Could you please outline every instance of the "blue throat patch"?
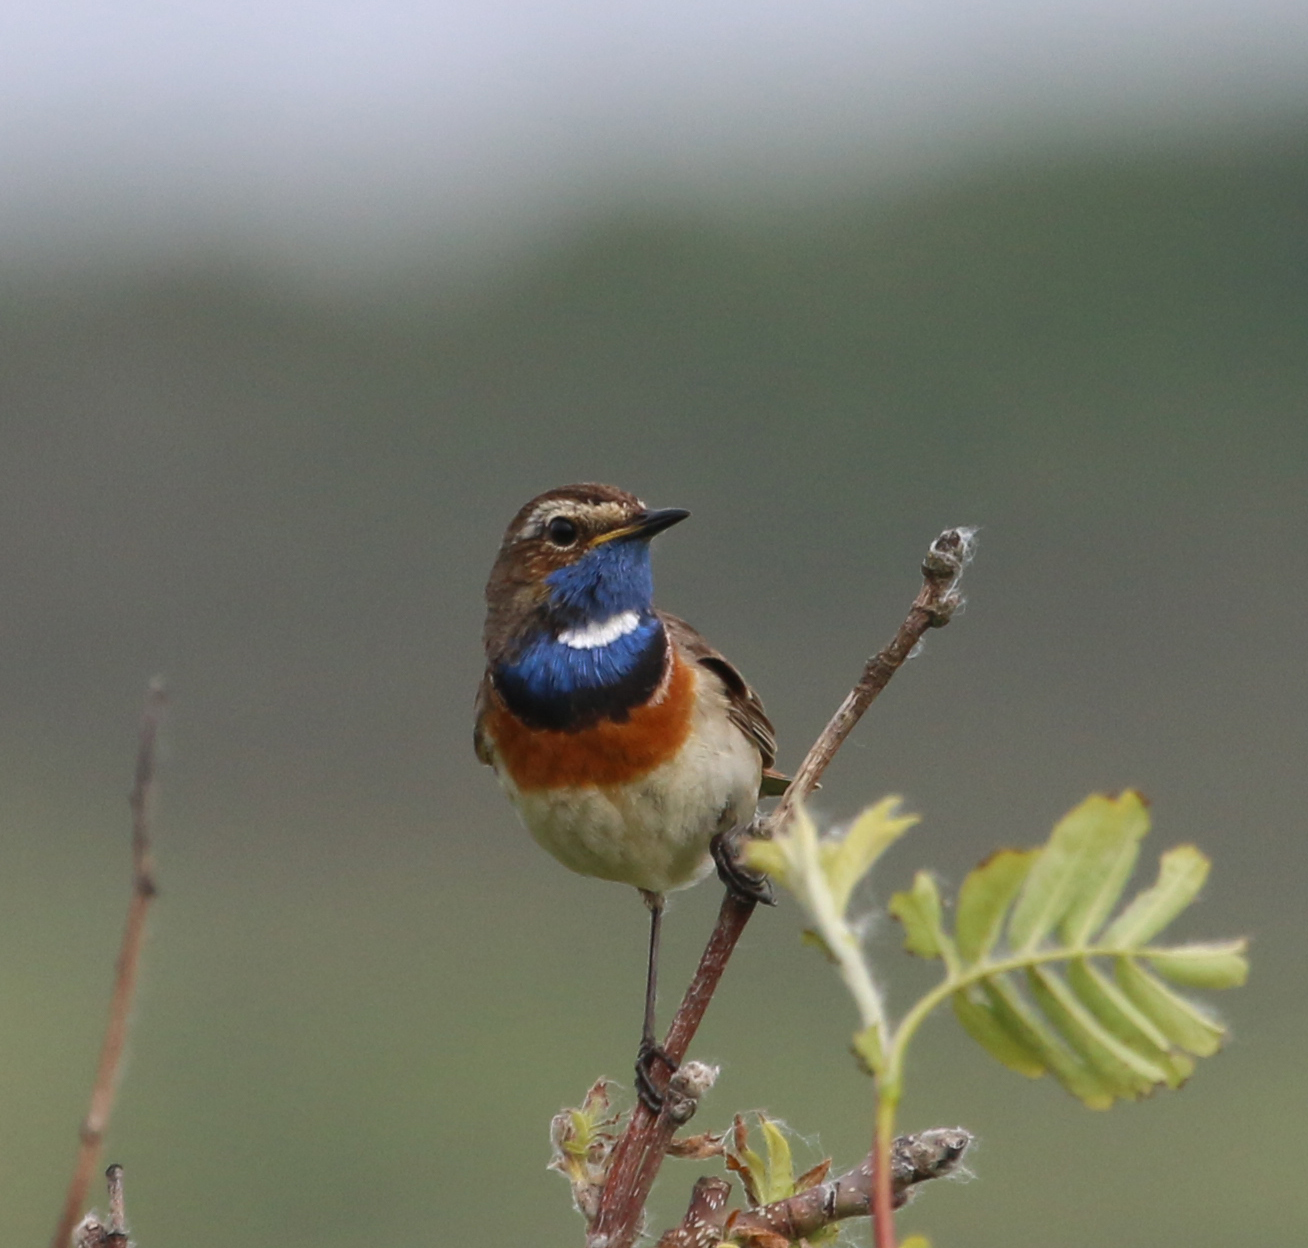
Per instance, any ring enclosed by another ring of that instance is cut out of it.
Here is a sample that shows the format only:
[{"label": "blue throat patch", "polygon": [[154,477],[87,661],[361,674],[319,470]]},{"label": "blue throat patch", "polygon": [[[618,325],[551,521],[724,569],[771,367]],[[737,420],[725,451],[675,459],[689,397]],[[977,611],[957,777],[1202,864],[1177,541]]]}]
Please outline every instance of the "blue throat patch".
[{"label": "blue throat patch", "polygon": [[551,617],[565,627],[575,627],[605,620],[630,609],[644,614],[651,610],[653,591],[652,572],[648,540],[618,539],[594,547],[574,563],[550,573],[545,580],[551,592],[549,607]]},{"label": "blue throat patch", "polygon": [[[495,686],[511,710],[530,726],[567,731],[581,730],[605,718],[621,721],[628,719],[631,708],[647,701],[663,679],[668,643],[662,623],[652,611],[652,575],[647,541],[619,539],[594,548],[576,562],[547,576],[551,592],[545,627],[523,640],[512,662],[496,665],[493,674]],[[559,641],[559,633],[605,622],[628,611],[640,617],[635,628],[603,645],[580,648]]]}]

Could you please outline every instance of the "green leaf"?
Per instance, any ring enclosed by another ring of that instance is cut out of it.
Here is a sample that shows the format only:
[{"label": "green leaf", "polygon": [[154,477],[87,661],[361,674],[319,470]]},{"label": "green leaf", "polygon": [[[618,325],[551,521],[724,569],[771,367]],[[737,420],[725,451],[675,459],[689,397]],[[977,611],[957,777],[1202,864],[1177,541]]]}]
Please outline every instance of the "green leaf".
[{"label": "green leaf", "polygon": [[1006,977],[1001,975],[986,980],[984,986],[992,1012],[1003,1027],[1021,1038],[1026,1045],[1038,1052],[1041,1061],[1065,1088],[1090,1108],[1101,1109],[1110,1107],[1115,1097],[1115,1089],[1077,1055],[1069,1051],[1045,1023],[1039,1014]]},{"label": "green leaf", "polygon": [[761,1193],[763,1205],[785,1199],[794,1194],[794,1173],[792,1153],[784,1134],[773,1120],[760,1113],[759,1120],[767,1151],[767,1165]]},{"label": "green leaf", "polygon": [[1175,1044],[1196,1056],[1208,1056],[1218,1051],[1225,1036],[1224,1029],[1193,1003],[1171,990],[1137,964],[1131,957],[1122,956],[1115,959],[1115,972],[1118,984],[1135,1005]]},{"label": "green leaf", "polygon": [[1119,987],[1088,959],[1078,958],[1068,964],[1068,980],[1076,994],[1105,1026],[1119,1039],[1145,1057],[1159,1063],[1167,1071],[1166,1084],[1171,1087],[1179,1087],[1193,1072],[1195,1064],[1192,1058],[1174,1048],[1170,1040],[1123,992]]},{"label": "green leaf", "polygon": [[749,867],[766,872],[790,891],[813,913],[815,909],[830,909],[843,918],[853,891],[884,851],[918,821],[918,816],[897,814],[900,798],[890,796],[863,811],[844,832],[821,838],[807,810],[799,803],[789,823],[770,840],[751,840],[742,849],[743,860]]},{"label": "green leaf", "polygon": [[1029,984],[1036,1001],[1069,1045],[1112,1086],[1119,1097],[1130,1098],[1147,1093],[1155,1084],[1167,1082],[1170,1071],[1155,1058],[1145,1056],[1119,1040],[1076,995],[1066,982],[1049,967],[1035,966],[1028,971]]},{"label": "green leaf", "polygon": [[764,872],[773,877],[786,887],[790,887],[788,876],[790,865],[789,859],[782,847],[772,840],[753,839],[745,842],[740,849],[740,856],[745,865],[755,870]]},{"label": "green leaf", "polygon": [[933,878],[927,871],[919,871],[915,877],[912,891],[894,893],[889,904],[889,912],[903,924],[905,931],[905,947],[909,953],[928,959],[944,957],[947,950],[952,954],[952,943],[942,928],[940,894]]},{"label": "green leaf", "polygon": [[[1142,836],[1148,825],[1142,798],[1131,790],[1118,796],[1092,795],[1060,820],[1027,877],[1009,921],[1009,943],[1015,951],[1032,951],[1058,926],[1074,922],[1082,926],[1101,906],[1105,913],[1116,899],[1115,891],[1104,906],[1103,892],[1111,883],[1127,843]],[[1094,871],[1106,862],[1114,866],[1107,879]],[[1118,891],[1125,877],[1117,883]]]},{"label": "green leaf", "polygon": [[1006,912],[1041,851],[1004,849],[995,853],[966,877],[959,892],[955,926],[955,936],[958,952],[965,962],[975,962],[989,954],[999,937]]},{"label": "green leaf", "polygon": [[1060,938],[1069,945],[1084,944],[1099,930],[1117,902],[1134,868],[1138,855],[1140,841],[1149,829],[1148,810],[1140,793],[1128,790],[1115,799],[1108,800],[1099,820],[1091,822],[1085,829],[1077,872],[1081,883],[1073,901],[1060,926]]},{"label": "green leaf", "polygon": [[1029,851],[1002,850],[967,876],[960,891],[953,942],[941,925],[942,902],[930,875],[919,871],[912,889],[895,895],[890,909],[904,924],[909,952],[945,959],[946,979],[913,1008],[885,1046],[886,1080],[900,1080],[906,1042],[932,1007],[949,997],[962,1027],[1002,1064],[1030,1077],[1048,1073],[1091,1108],[1106,1108],[1115,1100],[1137,1098],[1160,1086],[1179,1087],[1194,1071],[1196,1058],[1216,1052],[1226,1032],[1204,1009],[1162,982],[1217,988],[1242,984],[1248,972],[1245,940],[1160,946],[1148,942],[1195,897],[1206,877],[1208,860],[1191,846],[1182,846],[1162,856],[1158,881],[1111,918],[1134,867],[1150,821],[1141,795],[1129,790],[1117,796],[1092,795],[1062,818],[1043,847]]},{"label": "green leaf", "polygon": [[1160,932],[1196,898],[1206,879],[1210,868],[1210,860],[1193,845],[1180,845],[1162,855],[1158,880],[1155,885],[1139,894],[1113,922],[1104,933],[1101,942],[1105,946],[1126,949],[1140,946]]},{"label": "green leaf", "polygon": [[842,836],[831,838],[823,843],[823,863],[838,913],[844,915],[854,889],[884,852],[920,819],[917,815],[899,815],[900,798],[891,796],[864,810]]},{"label": "green leaf", "polygon": [[1002,1064],[1027,1077],[1036,1078],[1046,1073],[1047,1067],[1034,1047],[1028,1045],[1022,1037],[1006,1029],[986,1005],[973,1000],[965,990],[953,994],[951,1000],[956,1016],[966,1032]]},{"label": "green leaf", "polygon": [[884,1056],[879,1027],[869,1026],[856,1033],[853,1038],[851,1047],[860,1064],[869,1075],[877,1075],[884,1065]]},{"label": "green leaf", "polygon": [[767,1205],[794,1195],[796,1190],[793,1157],[786,1135],[779,1124],[761,1112],[757,1114],[757,1122],[765,1144],[765,1152],[762,1156],[750,1146],[745,1119],[739,1115],[735,1118],[731,1145],[727,1148],[725,1158],[728,1168],[739,1175],[745,1188],[747,1200],[751,1206]]},{"label": "green leaf", "polygon": [[1233,941],[1192,944],[1145,952],[1152,967],[1168,979],[1183,986],[1219,989],[1242,986],[1247,979],[1248,962],[1245,956],[1247,941],[1242,938]]}]

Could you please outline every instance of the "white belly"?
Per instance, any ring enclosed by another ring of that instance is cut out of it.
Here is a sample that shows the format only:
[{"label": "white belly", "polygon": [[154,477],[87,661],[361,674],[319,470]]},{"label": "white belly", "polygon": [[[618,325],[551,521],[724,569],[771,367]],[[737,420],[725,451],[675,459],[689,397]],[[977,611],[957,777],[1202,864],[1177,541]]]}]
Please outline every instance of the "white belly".
[{"label": "white belly", "polygon": [[747,822],[754,814],[762,771],[758,750],[726,716],[724,699],[717,705],[705,705],[723,697],[711,681],[700,679],[691,736],[676,758],[654,769],[642,780],[618,786],[583,786],[520,793],[500,768],[495,770],[532,836],[564,865],[581,874],[617,881],[660,893],[695,883],[711,869],[708,844],[716,832]]}]

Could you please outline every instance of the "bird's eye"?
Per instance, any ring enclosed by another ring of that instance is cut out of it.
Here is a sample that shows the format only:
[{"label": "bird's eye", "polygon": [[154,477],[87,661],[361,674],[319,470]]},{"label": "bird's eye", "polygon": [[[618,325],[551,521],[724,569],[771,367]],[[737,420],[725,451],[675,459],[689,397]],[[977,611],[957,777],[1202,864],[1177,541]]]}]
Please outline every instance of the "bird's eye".
[{"label": "bird's eye", "polygon": [[571,519],[563,516],[558,516],[550,520],[545,529],[550,542],[563,548],[571,545],[577,540],[578,533],[576,525]]}]

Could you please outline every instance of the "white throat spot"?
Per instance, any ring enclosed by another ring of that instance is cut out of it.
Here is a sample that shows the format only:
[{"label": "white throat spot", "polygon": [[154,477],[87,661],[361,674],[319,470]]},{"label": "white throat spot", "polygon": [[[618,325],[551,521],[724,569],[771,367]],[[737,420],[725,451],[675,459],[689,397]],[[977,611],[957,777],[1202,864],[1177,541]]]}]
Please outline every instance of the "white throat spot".
[{"label": "white throat spot", "polygon": [[632,609],[599,621],[591,622],[582,627],[565,630],[558,635],[558,640],[569,647],[580,650],[596,648],[605,646],[637,629],[641,622],[641,615]]}]

